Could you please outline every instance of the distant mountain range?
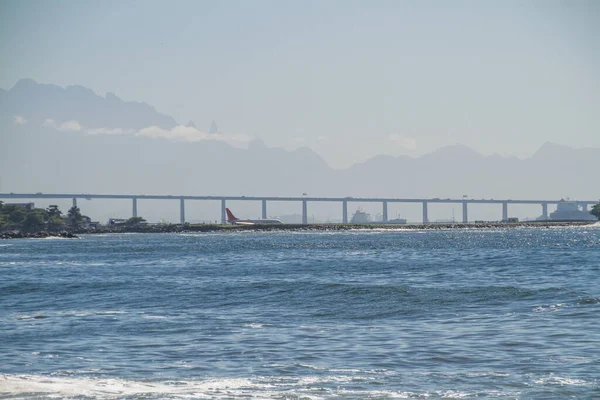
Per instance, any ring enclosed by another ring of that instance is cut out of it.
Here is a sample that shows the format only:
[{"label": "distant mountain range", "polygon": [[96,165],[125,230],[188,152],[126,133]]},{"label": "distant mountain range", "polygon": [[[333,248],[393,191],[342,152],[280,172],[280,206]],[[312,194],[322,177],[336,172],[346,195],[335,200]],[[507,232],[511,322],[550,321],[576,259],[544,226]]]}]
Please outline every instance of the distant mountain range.
[{"label": "distant mountain range", "polygon": [[174,127],[176,123],[172,117],[159,113],[152,107],[144,103],[123,101],[113,93],[106,93],[105,97],[96,95],[91,89],[76,85],[64,88],[50,84],[41,84],[31,79],[22,79],[10,90],[0,92],[0,116],[20,116],[31,122],[43,122],[48,119],[59,121],[75,120],[85,126],[99,128],[141,129],[150,126],[156,126],[167,129]]},{"label": "distant mountain range", "polygon": [[[304,193],[314,196],[460,197],[465,194],[473,198],[559,198],[567,196],[579,199],[599,199],[600,193],[597,183],[600,148],[575,149],[545,142],[531,158],[502,157],[498,155],[484,156],[464,145],[447,146],[417,158],[378,156],[344,170],[331,169],[318,154],[306,147],[291,151],[269,147],[257,140],[250,142],[247,150],[233,147],[219,140],[177,141],[162,137],[136,136],[136,132],[152,126],[168,131],[179,124],[171,117],[161,114],[145,103],[127,102],[110,93],[103,97],[82,86],[61,87],[43,84],[28,79],[19,81],[12,89],[0,91],[0,192],[70,192],[214,195],[300,195]],[[95,128],[97,134],[92,134],[81,127]],[[185,129],[195,129],[191,123]]]}]

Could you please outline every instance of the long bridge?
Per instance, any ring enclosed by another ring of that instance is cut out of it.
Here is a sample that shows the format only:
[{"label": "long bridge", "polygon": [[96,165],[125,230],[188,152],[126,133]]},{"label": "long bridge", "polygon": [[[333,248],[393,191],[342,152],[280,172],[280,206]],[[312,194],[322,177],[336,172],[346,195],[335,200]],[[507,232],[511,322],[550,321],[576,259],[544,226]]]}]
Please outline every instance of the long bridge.
[{"label": "long bridge", "polygon": [[[422,207],[422,223],[428,223],[428,207],[429,203],[462,204],[462,223],[468,223],[468,204],[497,204],[502,206],[502,221],[508,221],[508,204],[540,204],[542,219],[548,219],[548,205],[560,203],[565,200],[524,200],[502,199],[476,199],[462,198],[458,199],[444,198],[382,198],[360,197],[311,197],[307,196],[291,197],[229,196],[201,196],[179,195],[148,195],[126,194],[95,194],[83,193],[79,194],[65,193],[14,193],[0,193],[0,199],[72,199],[73,206],[77,206],[77,199],[130,199],[132,203],[132,216],[137,218],[137,200],[178,200],[180,204],[180,223],[185,224],[185,201],[221,201],[221,221],[224,225],[227,221],[225,208],[227,201],[260,201],[262,205],[262,218],[267,219],[267,202],[272,201],[301,202],[302,208],[302,224],[308,224],[308,202],[337,202],[342,204],[342,223],[348,223],[348,202],[359,202],[382,203],[383,222],[388,222],[388,203],[420,203]],[[586,212],[589,205],[598,204],[598,200],[576,201]]]}]

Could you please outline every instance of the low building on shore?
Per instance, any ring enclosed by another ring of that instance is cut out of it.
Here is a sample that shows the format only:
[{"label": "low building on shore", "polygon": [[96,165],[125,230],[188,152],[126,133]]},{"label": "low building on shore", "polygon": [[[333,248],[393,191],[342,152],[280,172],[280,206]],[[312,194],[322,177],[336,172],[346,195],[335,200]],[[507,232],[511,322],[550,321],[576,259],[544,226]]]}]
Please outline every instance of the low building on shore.
[{"label": "low building on shore", "polygon": [[30,202],[26,203],[3,203],[4,207],[13,207],[21,209],[25,211],[31,211],[35,208],[35,204],[33,202]]}]

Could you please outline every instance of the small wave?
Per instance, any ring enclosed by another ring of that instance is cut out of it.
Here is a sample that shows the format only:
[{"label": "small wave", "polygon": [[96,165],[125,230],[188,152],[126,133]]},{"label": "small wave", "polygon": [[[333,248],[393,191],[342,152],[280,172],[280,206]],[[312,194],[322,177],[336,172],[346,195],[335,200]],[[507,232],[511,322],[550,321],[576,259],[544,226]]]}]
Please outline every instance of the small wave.
[{"label": "small wave", "polygon": [[48,316],[47,315],[39,314],[37,315],[18,315],[17,314],[16,319],[21,320],[31,320],[31,319],[35,320],[48,318]]},{"label": "small wave", "polygon": [[503,372],[487,371],[481,371],[479,372],[443,372],[445,373],[439,372],[421,372],[420,374],[428,376],[447,378],[465,377],[470,378],[493,377],[508,377],[511,375]]},{"label": "small wave", "polygon": [[95,311],[94,314],[97,315],[117,315],[128,314],[128,313],[124,311],[114,310],[107,310],[105,311]]},{"label": "small wave", "polygon": [[599,304],[600,302],[600,297],[596,297],[598,298],[586,298],[582,299],[577,302],[578,305],[592,305]]},{"label": "small wave", "polygon": [[566,308],[569,307],[565,304],[560,303],[558,304],[554,304],[547,306],[536,306],[533,310],[533,311],[538,313],[543,312],[556,312],[561,311]]},{"label": "small wave", "polygon": [[255,329],[260,329],[264,327],[264,324],[252,323],[248,324],[245,324],[244,327],[247,327]]},{"label": "small wave", "polygon": [[576,386],[588,386],[593,383],[586,381],[582,379],[571,378],[555,376],[550,376],[548,377],[541,378],[534,380],[534,383],[539,384],[545,385]]},{"label": "small wave", "polygon": [[97,310],[67,310],[69,311],[49,312],[39,312],[35,314],[17,314],[13,317],[18,320],[38,320],[50,318],[78,317],[85,317],[97,315],[98,316],[102,316],[123,315],[128,313],[124,311],[115,311],[109,310],[105,311]]}]

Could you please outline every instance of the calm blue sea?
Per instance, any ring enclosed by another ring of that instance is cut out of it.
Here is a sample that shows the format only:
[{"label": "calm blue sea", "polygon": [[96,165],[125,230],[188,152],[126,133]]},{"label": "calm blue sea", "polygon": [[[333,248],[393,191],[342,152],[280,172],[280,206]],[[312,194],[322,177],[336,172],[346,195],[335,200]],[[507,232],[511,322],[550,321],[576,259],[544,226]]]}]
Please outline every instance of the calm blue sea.
[{"label": "calm blue sea", "polygon": [[581,228],[534,228],[483,230],[383,230],[340,232],[243,232],[239,233],[83,235],[80,239],[31,239],[0,241],[0,398],[149,399],[413,399],[491,398],[496,399],[600,399],[600,225]]}]

